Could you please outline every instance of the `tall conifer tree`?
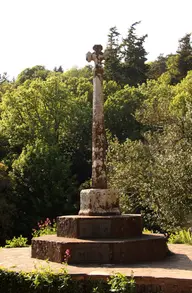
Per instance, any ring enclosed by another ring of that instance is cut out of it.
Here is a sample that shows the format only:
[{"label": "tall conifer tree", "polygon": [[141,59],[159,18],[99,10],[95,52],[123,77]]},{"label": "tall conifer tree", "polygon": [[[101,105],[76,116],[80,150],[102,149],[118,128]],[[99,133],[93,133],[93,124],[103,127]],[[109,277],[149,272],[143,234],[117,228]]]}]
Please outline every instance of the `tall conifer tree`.
[{"label": "tall conifer tree", "polygon": [[146,57],[147,53],[144,47],[144,43],[147,36],[148,35],[146,35],[139,37],[136,34],[136,26],[141,22],[136,22],[131,25],[131,26],[128,31],[127,37],[123,39],[121,46],[121,54],[123,62],[123,75],[124,83],[127,84],[127,83],[132,86],[137,86],[135,85],[140,84],[146,81],[147,67],[145,63],[147,59]]},{"label": "tall conifer tree", "polygon": [[120,72],[120,66],[119,47],[119,32],[118,32],[116,27],[112,27],[109,31],[108,38],[107,51],[107,55],[105,63],[105,79],[108,80],[114,80],[118,83],[122,82],[121,81]]}]

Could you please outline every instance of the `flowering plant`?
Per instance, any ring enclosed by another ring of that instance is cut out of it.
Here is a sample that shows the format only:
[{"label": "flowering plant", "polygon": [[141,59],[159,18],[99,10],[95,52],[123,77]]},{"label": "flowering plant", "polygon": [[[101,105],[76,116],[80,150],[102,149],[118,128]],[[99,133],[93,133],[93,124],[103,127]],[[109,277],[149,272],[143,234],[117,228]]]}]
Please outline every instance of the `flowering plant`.
[{"label": "flowering plant", "polygon": [[68,248],[65,252],[64,257],[64,263],[67,264],[69,260],[70,256],[71,258],[71,253],[69,249]]},{"label": "flowering plant", "polygon": [[45,218],[47,219],[43,222],[43,221],[38,222],[38,227],[37,229],[33,229],[32,232],[32,236],[34,237],[38,237],[44,235],[56,234],[56,223],[54,219],[53,219],[52,223],[51,220],[49,218]]}]

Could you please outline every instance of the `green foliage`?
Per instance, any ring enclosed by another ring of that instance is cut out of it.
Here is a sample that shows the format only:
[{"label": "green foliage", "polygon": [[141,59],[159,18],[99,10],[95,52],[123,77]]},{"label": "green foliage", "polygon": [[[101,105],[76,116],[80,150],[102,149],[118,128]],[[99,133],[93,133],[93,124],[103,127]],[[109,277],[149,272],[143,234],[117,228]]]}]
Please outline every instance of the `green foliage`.
[{"label": "green foliage", "polygon": [[14,237],[14,238],[10,240],[6,240],[6,243],[5,248],[9,248],[22,247],[26,247],[28,246],[27,242],[29,240],[21,235],[18,237]]},{"label": "green foliage", "polygon": [[[129,28],[126,36],[120,42],[120,34],[115,26],[110,29],[107,48],[108,56],[105,61],[104,101],[106,129],[110,137],[117,137],[120,142],[111,142],[108,154],[109,177],[111,185],[118,187],[121,193],[121,204],[123,211],[136,212],[142,212],[148,227],[171,231],[181,226],[189,227],[191,204],[191,181],[192,101],[192,64],[191,34],[188,34],[180,39],[177,53],[165,56],[161,55],[153,62],[146,64],[146,52],[144,46],[147,35],[137,36],[137,21]],[[0,167],[0,242],[21,234],[27,236],[36,223],[48,217],[52,219],[59,215],[69,213],[76,213],[79,205],[79,189],[90,181],[91,171],[91,137],[92,103],[93,88],[92,83],[92,66],[86,66],[80,69],[74,68],[63,73],[62,66],[50,71],[43,66],[38,65],[31,68],[27,68],[20,73],[16,81],[9,81],[7,74],[0,74],[0,159],[2,163]],[[135,142],[125,140],[129,138]]]},{"label": "green foliage", "polygon": [[119,35],[120,35],[116,27],[111,27],[108,36],[108,42],[106,50],[107,50],[107,56],[105,62],[105,67],[104,76],[107,81],[113,80],[114,81],[118,83],[120,83],[122,82],[121,71],[120,54]]},{"label": "green foliage", "polygon": [[38,65],[31,68],[27,68],[20,73],[17,78],[16,83],[17,85],[21,85],[23,83],[28,80],[38,79],[46,80],[50,72],[49,70],[45,69],[45,67],[40,65]]},{"label": "green foliage", "polygon": [[[95,282],[92,281],[90,285],[91,289],[90,287],[90,291],[87,292],[94,293],[104,293],[109,292],[109,288],[108,284],[104,281],[102,280],[98,280]],[[94,284],[95,283],[97,284]]]},{"label": "green foliage", "polygon": [[131,293],[135,292],[135,281],[132,274],[131,279],[123,275],[118,273],[110,277],[108,281],[101,280],[87,279],[89,278],[75,280],[70,277],[66,270],[65,265],[60,271],[56,272],[53,271],[48,262],[46,266],[36,267],[34,271],[26,273],[22,272],[16,272],[0,268],[0,291],[4,293],[33,293],[54,293],[58,292],[73,293],[79,292],[80,293],[102,293],[117,292],[119,293],[124,292]]},{"label": "green foliage", "polygon": [[[5,93],[7,91],[12,91],[15,86],[14,82],[10,82],[8,79],[8,77],[6,73],[5,72],[2,76],[0,73],[0,103],[2,99],[2,97]],[[0,112],[1,114],[1,110]]]},{"label": "green foliage", "polygon": [[109,96],[104,105],[105,109],[105,116],[106,126],[114,136],[118,136],[119,140],[123,141],[128,138],[135,139],[140,138],[140,124],[136,120],[134,116],[136,110],[142,102],[143,96],[140,91],[133,87],[126,86],[122,89],[117,91],[113,95]]},{"label": "green foliage", "polygon": [[158,79],[161,75],[167,71],[167,67],[166,63],[167,57],[164,57],[163,54],[160,54],[155,61],[148,63],[148,67],[147,76],[149,79]]},{"label": "green foliage", "polygon": [[147,53],[144,47],[144,43],[147,36],[147,35],[141,36],[143,37],[138,37],[136,34],[136,26],[141,22],[134,22],[128,30],[128,34],[127,35],[123,40],[122,44],[120,45],[122,58],[124,62],[122,65],[123,76],[123,80],[124,84],[128,84],[131,86],[136,86],[146,81],[146,76],[148,67],[147,67],[146,63],[145,63],[147,59],[146,57]]},{"label": "green foliage", "polygon": [[136,33],[136,26],[141,22],[137,22],[133,24],[128,30],[127,37],[123,38],[120,44],[119,39],[120,35],[116,27],[111,27],[108,35],[107,54],[105,62],[105,78],[107,81],[112,80],[116,82],[119,85],[123,86],[127,84],[131,86],[136,86],[146,81],[148,67],[146,63],[146,57],[147,53],[144,47],[144,43],[147,35],[141,36],[143,37],[138,37]]},{"label": "green foliage", "polygon": [[145,132],[143,140],[134,142],[129,140],[121,144],[117,141],[111,141],[108,152],[108,165],[110,185],[118,189],[121,194],[121,207],[124,212],[139,212],[143,213],[146,224],[148,228],[158,230],[171,232],[180,228],[188,226],[190,221],[192,206],[192,191],[191,187],[192,173],[191,149],[192,135],[191,131],[192,127],[191,121],[192,113],[192,76],[190,71],[187,77],[179,84],[176,86],[167,85],[166,80],[154,81],[148,81],[146,85],[142,85],[137,89],[142,93],[145,98],[140,108],[137,112],[137,118],[144,126],[143,131],[147,129],[148,133]]},{"label": "green foliage", "polygon": [[185,230],[181,230],[179,231],[174,233],[169,236],[168,243],[177,244],[188,244],[192,245],[192,236],[190,232],[190,231]]},{"label": "green foliage", "polygon": [[179,46],[177,51],[179,58],[178,63],[178,67],[180,75],[180,80],[184,78],[187,75],[188,71],[192,70],[192,51],[191,38],[191,34],[186,34],[184,37],[179,40]]},{"label": "green foliage", "polygon": [[169,54],[165,57],[161,54],[155,61],[151,62],[148,64],[148,68],[147,77],[150,79],[158,79],[162,74],[166,73],[166,75],[169,79],[169,84],[173,84],[174,85],[178,83],[184,78],[185,78],[188,72],[188,71],[192,70],[192,53],[191,38],[191,34],[187,34],[179,40],[178,48],[176,54]]},{"label": "green foliage", "polygon": [[136,115],[137,120],[141,122],[144,126],[143,131],[156,129],[162,129],[163,125],[168,124],[172,124],[172,119],[169,107],[171,101],[173,96],[174,87],[168,84],[166,79],[163,75],[157,80],[148,80],[146,84],[142,84],[137,90],[143,95],[143,103],[137,108]]},{"label": "green foliage", "polygon": [[0,291],[6,293],[10,292],[19,293],[33,292],[38,293],[50,293],[63,292],[67,293],[72,292],[82,292],[81,285],[76,282],[71,280],[70,276],[63,270],[57,274],[52,271],[48,265],[46,268],[40,267],[42,268],[36,268],[36,270],[32,272],[28,273],[20,272],[19,273],[3,269],[0,269]]},{"label": "green foliage", "polygon": [[[9,143],[9,154],[4,158],[11,170],[10,174],[13,183],[14,191],[12,199],[16,203],[16,207],[18,211],[15,221],[16,228],[15,235],[23,234],[26,235],[34,226],[36,222],[49,216],[52,219],[59,215],[67,213],[75,213],[78,193],[75,176],[80,183],[87,179],[89,172],[89,162],[88,160],[91,148],[91,138],[89,134],[91,127],[91,107],[88,101],[87,86],[90,88],[84,79],[77,83],[77,89],[76,94],[69,91],[70,80],[64,83],[62,75],[51,75],[46,81],[38,80],[27,81],[13,90],[12,92],[7,92],[3,97],[1,106],[2,114],[2,119],[0,123],[0,132],[5,136]],[[78,125],[82,125],[81,129]]]},{"label": "green foliage", "polygon": [[145,228],[143,229],[143,233],[148,234],[150,234],[155,233],[153,231]]},{"label": "green foliage", "polygon": [[108,153],[108,164],[110,185],[118,189],[121,195],[121,203],[122,211],[126,213],[142,213],[148,227],[159,227],[159,230],[166,231],[172,231],[177,228],[187,225],[188,220],[192,208],[191,204],[192,200],[191,196],[192,192],[190,183],[192,178],[191,154],[191,146],[186,140],[178,142],[175,146],[174,139],[174,132],[171,133],[171,127],[164,134],[150,135],[146,136],[147,145],[140,142],[135,142],[127,141],[121,145],[117,142],[114,142],[110,145]]},{"label": "green foliage", "polygon": [[1,84],[5,83],[9,82],[7,72],[2,73],[4,74],[0,74],[0,85],[3,85]]},{"label": "green foliage", "polygon": [[124,293],[122,292],[129,293],[134,293],[135,291],[135,281],[133,277],[133,272],[130,279],[126,277],[126,276],[119,273],[112,275],[108,281],[108,284],[111,286],[110,291],[111,292]]},{"label": "green foliage", "polygon": [[66,124],[69,118],[68,114],[73,103],[70,99],[70,95],[66,87],[62,82],[62,79],[56,76],[53,76],[45,81],[40,80],[27,81],[22,85],[12,91],[7,93],[3,96],[1,108],[2,113],[1,130],[8,137],[11,147],[21,147],[21,148],[29,142],[33,142],[37,139],[43,138],[48,142],[52,144],[58,142],[59,137],[66,128]]},{"label": "green foliage", "polygon": [[44,221],[45,222],[41,221],[38,223],[38,227],[37,229],[33,229],[32,233],[32,237],[37,237],[41,236],[46,235],[56,234],[56,223],[54,219],[52,224],[49,218],[48,218]]},{"label": "green foliage", "polygon": [[64,72],[62,66],[57,67],[59,68],[55,67],[54,66],[54,71],[57,72],[63,73]]},{"label": "green foliage", "polygon": [[74,67],[69,70],[68,70],[64,73],[64,77],[71,78],[75,77],[78,78],[92,78],[92,66],[89,65],[84,67],[80,69],[79,69],[76,67]]},{"label": "green foliage", "polygon": [[[40,291],[47,287],[49,287],[49,291],[51,291],[51,289],[54,289],[54,284],[56,277],[55,273],[53,272],[48,264],[46,267],[44,267],[36,268],[35,276],[34,274],[26,274],[27,278],[33,282],[34,289],[40,290]],[[61,269],[61,273],[57,275],[58,288],[57,290],[59,291],[56,292],[61,292],[63,287],[64,288],[67,284],[68,280],[70,280],[70,276],[67,273],[66,269],[65,267],[62,271]],[[62,272],[62,276],[61,274]]]},{"label": "green foliage", "polygon": [[179,55],[175,54],[171,54],[169,55],[168,55],[166,63],[167,71],[168,76],[169,74],[169,79],[170,79],[169,83],[173,85],[177,84],[180,80],[179,62]]},{"label": "green foliage", "polygon": [[115,95],[116,93],[117,92],[121,90],[121,86],[117,84],[117,82],[111,80],[107,82],[105,81],[104,80],[103,86],[104,100],[106,100],[111,96]]},{"label": "green foliage", "polygon": [[[73,207],[75,192],[74,178],[72,177],[70,169],[71,165],[66,155],[55,145],[51,146],[42,141],[36,141],[36,143],[32,145],[27,145],[17,160],[14,161],[11,174],[14,185],[14,193],[18,211],[16,219],[17,227],[17,233],[21,233],[23,228],[26,231],[30,231],[37,221],[49,215],[50,218],[54,218],[58,215],[62,215],[64,213],[73,213],[74,205]],[[30,204],[30,209],[27,208]]]},{"label": "green foliage", "polygon": [[4,245],[4,240],[8,238],[12,235],[12,231],[14,222],[14,219],[16,211],[15,207],[15,203],[12,196],[12,181],[9,175],[7,166],[2,163],[0,163],[0,232],[1,230],[0,237],[0,243]]}]

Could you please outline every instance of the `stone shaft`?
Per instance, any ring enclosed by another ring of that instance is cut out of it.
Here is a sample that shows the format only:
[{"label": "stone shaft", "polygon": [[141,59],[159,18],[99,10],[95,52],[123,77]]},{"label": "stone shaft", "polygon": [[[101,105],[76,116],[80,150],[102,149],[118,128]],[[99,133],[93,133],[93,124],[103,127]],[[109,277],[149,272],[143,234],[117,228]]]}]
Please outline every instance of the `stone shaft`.
[{"label": "stone shaft", "polygon": [[102,75],[97,75],[97,73],[93,79],[93,89],[94,87],[93,96],[93,111],[92,134],[92,187],[95,188],[102,189],[106,189],[107,187],[106,167],[105,163],[106,155],[106,147],[107,147],[105,130],[104,123],[103,97],[102,86]]}]

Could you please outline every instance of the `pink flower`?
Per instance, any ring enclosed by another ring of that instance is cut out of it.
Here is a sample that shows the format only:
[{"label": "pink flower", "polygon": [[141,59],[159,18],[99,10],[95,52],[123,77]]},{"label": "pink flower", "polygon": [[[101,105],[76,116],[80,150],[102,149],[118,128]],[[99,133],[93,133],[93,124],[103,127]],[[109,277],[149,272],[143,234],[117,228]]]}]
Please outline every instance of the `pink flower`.
[{"label": "pink flower", "polygon": [[70,251],[68,248],[65,252],[64,257],[64,262],[67,263],[68,263],[69,258],[71,257]]},{"label": "pink flower", "polygon": [[66,255],[69,256],[70,256],[70,250],[68,248],[65,252]]}]

